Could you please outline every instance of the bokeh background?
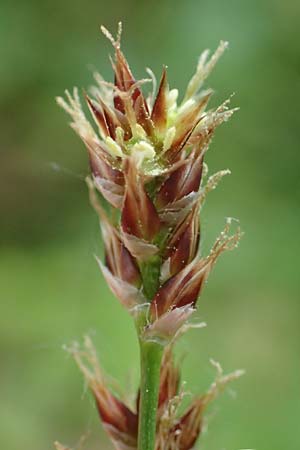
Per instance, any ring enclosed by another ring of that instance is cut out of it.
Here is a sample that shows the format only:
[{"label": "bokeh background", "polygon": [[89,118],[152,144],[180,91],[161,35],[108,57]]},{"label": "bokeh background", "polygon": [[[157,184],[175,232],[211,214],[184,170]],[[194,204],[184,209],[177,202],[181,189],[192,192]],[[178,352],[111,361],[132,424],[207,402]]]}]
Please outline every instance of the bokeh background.
[{"label": "bokeh background", "polygon": [[229,123],[219,129],[207,157],[211,171],[230,167],[232,172],[210,196],[202,215],[203,251],[208,251],[226,216],[239,217],[245,235],[238,250],[222,256],[201,299],[198,316],[209,324],[206,329],[191,332],[179,343],[178,356],[185,355],[182,367],[188,390],[193,394],[206,389],[215,375],[208,358],[219,360],[226,371],[244,367],[248,373],[209,410],[207,431],[198,444],[203,450],[243,449],[298,450],[300,446],[299,422],[300,418],[299,236],[300,218],[299,203],[300,3],[295,0],[209,0],[161,1],[115,0],[110,2],[75,0],[13,1],[1,0],[0,29],[1,64],[0,81],[1,174],[0,179],[0,279],[1,310],[0,317],[0,448],[8,450],[50,450],[55,439],[75,447],[82,435],[90,432],[85,449],[110,449],[111,445],[102,431],[92,399],[85,390],[82,378],[70,357],[63,350],[63,346],[89,332],[97,346],[102,364],[120,383],[127,395],[136,388],[138,377],[138,351],[131,321],[105,286],[92,254],[102,252],[97,220],[88,203],[84,178],[88,171],[86,154],[82,144],[67,125],[68,117],[55,105],[54,96],[73,86],[88,87],[92,82],[92,71],[96,68],[110,80],[111,72],[108,56],[112,49],[99,30],[100,23],[115,31],[118,19],[124,22],[123,48],[137,77],[145,77],[145,67],[149,66],[159,75],[163,64],[168,64],[171,86],[183,89],[194,69],[198,55],[206,47],[214,49],[220,39],[230,40],[230,46],[207,83],[217,90],[213,101],[216,105],[235,92],[232,104],[242,107]]}]

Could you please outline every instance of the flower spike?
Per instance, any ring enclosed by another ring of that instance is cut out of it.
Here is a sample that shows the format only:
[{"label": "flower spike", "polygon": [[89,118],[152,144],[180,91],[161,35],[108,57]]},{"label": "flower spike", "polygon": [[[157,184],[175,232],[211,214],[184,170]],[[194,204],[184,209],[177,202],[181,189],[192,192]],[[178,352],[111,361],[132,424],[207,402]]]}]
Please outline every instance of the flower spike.
[{"label": "flower spike", "polygon": [[[236,233],[230,234],[231,219],[227,219],[225,227],[216,240],[209,254],[204,256],[200,251],[202,235],[202,207],[208,194],[229,171],[224,169],[207,178],[206,154],[217,127],[231,118],[236,108],[229,109],[229,99],[215,109],[206,110],[213,93],[211,89],[202,89],[203,85],[219,58],[227,47],[227,43],[222,41],[210,60],[208,49],[200,57],[195,71],[180,102],[178,89],[170,87],[165,66],[157,88],[155,75],[147,68],[150,79],[136,80],[121,47],[122,24],[119,23],[116,38],[103,25],[100,29],[113,46],[114,54],[111,60],[113,79],[107,83],[98,72],[94,74],[96,85],[83,95],[93,122],[93,127],[84,113],[77,88],[71,93],[65,91],[65,99],[58,97],[56,102],[72,117],[71,126],[81,139],[87,149],[91,174],[87,178],[90,201],[98,216],[104,247],[103,256],[96,258],[107,285],[134,320],[140,348],[141,378],[136,407],[132,408],[110,390],[99,366],[95,351],[89,338],[85,338],[83,350],[74,344],[70,350],[92,391],[103,426],[117,450],[191,450],[203,428],[205,409],[230,380],[239,378],[241,371],[225,377],[217,363],[218,377],[206,394],[196,397],[182,415],[179,408],[184,394],[180,381],[179,367],[174,362],[173,347],[178,338],[189,329],[203,327],[203,323],[190,323],[207,279],[220,254],[237,246],[241,235],[239,228]],[[153,83],[148,95],[143,95],[149,81]],[[56,443],[57,450],[69,450],[60,444]]]},{"label": "flower spike", "polygon": [[160,226],[160,220],[155,208],[144,187],[142,178],[137,169],[133,159],[126,159],[124,169],[126,185],[125,197],[122,212],[121,225],[122,223],[122,229],[125,233],[132,234],[136,237],[150,241],[152,240],[159,230]]}]

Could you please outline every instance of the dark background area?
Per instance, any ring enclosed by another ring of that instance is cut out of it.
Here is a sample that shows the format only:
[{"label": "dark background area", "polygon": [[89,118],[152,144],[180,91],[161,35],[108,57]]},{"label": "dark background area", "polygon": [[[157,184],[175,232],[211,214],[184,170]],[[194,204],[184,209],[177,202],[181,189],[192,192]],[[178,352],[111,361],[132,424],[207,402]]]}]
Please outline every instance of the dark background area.
[{"label": "dark background area", "polygon": [[0,84],[1,169],[0,184],[0,279],[0,357],[0,447],[7,450],[49,450],[56,439],[75,447],[82,434],[92,431],[85,447],[90,450],[112,448],[101,429],[92,399],[85,391],[81,375],[62,347],[89,332],[98,348],[102,366],[119,381],[126,393],[136,388],[138,377],[138,352],[131,320],[107,289],[93,257],[94,253],[102,254],[97,220],[89,205],[84,179],[89,169],[83,144],[67,126],[68,118],[55,104],[54,97],[74,85],[83,88],[92,84],[92,70],[97,69],[110,81],[112,75],[108,55],[113,50],[100,32],[100,23],[114,31],[119,20],[124,21],[123,48],[137,77],[142,78],[149,65],[159,77],[163,63],[168,65],[170,84],[182,92],[194,70],[198,55],[206,48],[216,49],[220,39],[227,39],[231,44],[206,85],[215,88],[214,105],[219,104],[235,91],[232,104],[242,109],[218,131],[206,159],[211,172],[228,167],[233,171],[209,197],[202,214],[203,251],[207,252],[228,216],[238,217],[245,234],[238,250],[222,256],[208,283],[199,305],[198,317],[208,323],[207,329],[189,332],[179,344],[178,355],[184,354],[183,377],[191,393],[204,391],[213,379],[214,372],[209,363],[210,356],[221,362],[226,371],[244,367],[248,374],[233,386],[234,396],[228,392],[211,408],[208,418],[209,427],[200,440],[202,450],[236,450],[249,448],[257,450],[296,450],[300,449],[299,420],[300,416],[299,299],[299,203],[300,3],[292,0],[212,1],[103,1],[63,0],[18,2],[2,0],[0,7],[0,41],[1,55]]}]

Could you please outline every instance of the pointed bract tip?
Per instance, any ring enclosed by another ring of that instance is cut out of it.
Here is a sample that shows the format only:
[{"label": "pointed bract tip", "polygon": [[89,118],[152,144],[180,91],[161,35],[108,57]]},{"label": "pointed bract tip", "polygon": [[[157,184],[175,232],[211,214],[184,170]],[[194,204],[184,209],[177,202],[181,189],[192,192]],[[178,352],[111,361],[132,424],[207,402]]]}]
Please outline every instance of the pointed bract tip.
[{"label": "pointed bract tip", "polygon": [[[82,372],[95,398],[98,411],[104,428],[114,443],[121,448],[126,445],[133,449],[136,445],[138,420],[137,414],[130,409],[117,397],[113,394],[107,386],[99,364],[96,351],[89,336],[85,336],[83,349],[77,344],[71,348],[71,353],[75,360],[79,368]],[[68,450],[63,447],[57,447],[57,450]]]},{"label": "pointed bract tip", "polygon": [[122,24],[121,20],[118,24],[117,37],[117,39],[115,40],[109,30],[103,25],[101,25],[101,31],[104,35],[112,44],[115,49],[120,49],[122,30]]},{"label": "pointed bract tip", "polygon": [[181,331],[187,321],[190,317],[195,311],[195,309],[192,304],[188,304],[180,307],[176,307],[173,309],[163,314],[159,317],[150,325],[145,329],[144,338],[151,341],[161,340],[163,341],[170,342],[177,337],[177,333],[182,334]]}]

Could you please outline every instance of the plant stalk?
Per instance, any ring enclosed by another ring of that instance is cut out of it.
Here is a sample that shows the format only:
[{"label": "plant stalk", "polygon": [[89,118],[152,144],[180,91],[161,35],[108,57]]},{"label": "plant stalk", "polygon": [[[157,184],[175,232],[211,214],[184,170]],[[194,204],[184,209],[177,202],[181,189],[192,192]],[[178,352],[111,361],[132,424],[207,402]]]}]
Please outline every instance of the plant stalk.
[{"label": "plant stalk", "polygon": [[154,342],[144,342],[140,340],[140,351],[141,373],[140,399],[139,410],[138,443],[138,450],[154,450],[155,446],[157,412],[160,378],[160,368],[163,351],[163,347],[161,344]]}]

